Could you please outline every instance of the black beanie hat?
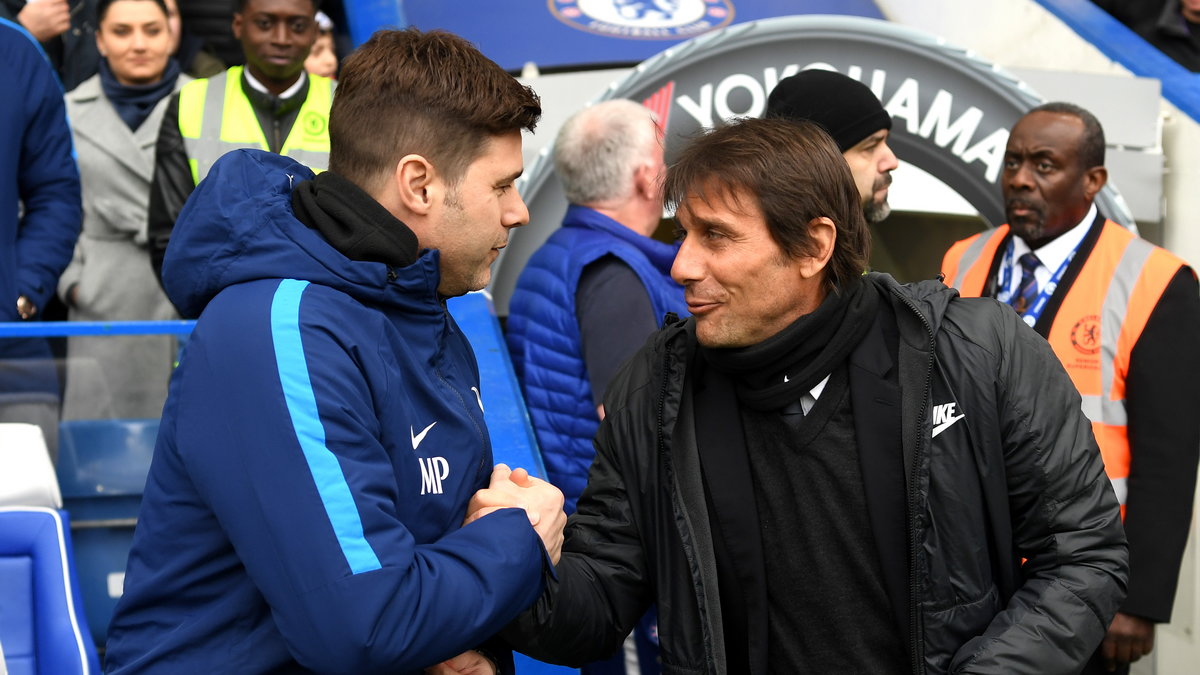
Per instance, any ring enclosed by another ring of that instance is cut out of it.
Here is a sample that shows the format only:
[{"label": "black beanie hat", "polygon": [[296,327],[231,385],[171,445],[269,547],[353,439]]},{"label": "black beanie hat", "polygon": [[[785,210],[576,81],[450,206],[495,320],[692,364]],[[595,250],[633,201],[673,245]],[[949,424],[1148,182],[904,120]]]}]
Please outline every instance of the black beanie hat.
[{"label": "black beanie hat", "polygon": [[825,70],[811,69],[783,79],[769,95],[765,117],[812,121],[823,127],[838,145],[840,151],[844,152],[879,129],[892,129],[892,120],[879,101],[867,86],[840,73]]}]

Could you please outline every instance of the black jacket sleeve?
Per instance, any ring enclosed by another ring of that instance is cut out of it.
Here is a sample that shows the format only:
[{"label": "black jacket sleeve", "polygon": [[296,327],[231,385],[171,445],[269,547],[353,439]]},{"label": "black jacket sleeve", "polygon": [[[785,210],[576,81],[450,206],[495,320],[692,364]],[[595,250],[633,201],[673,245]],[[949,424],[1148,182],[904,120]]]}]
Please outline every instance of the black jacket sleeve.
[{"label": "black jacket sleeve", "polygon": [[569,520],[561,559],[556,567],[556,579],[547,580],[546,589],[535,603],[501,633],[508,643],[520,651],[542,661],[574,667],[610,656],[652,603],[649,577],[650,573],[627,494],[622,473],[598,439],[596,455],[579,509]]},{"label": "black jacket sleeve", "polygon": [[1130,589],[1120,611],[1158,622],[1169,622],[1183,553],[1192,516],[1200,443],[1200,356],[1196,341],[1200,333],[1200,288],[1191,269],[1184,267],[1173,278],[1154,309],[1132,352],[1126,382],[1126,404],[1131,453],[1125,526],[1130,548]]},{"label": "black jacket sleeve", "polygon": [[1015,554],[1026,559],[1020,569],[1020,585],[983,634],[962,645],[948,671],[955,673],[1076,673],[1098,645],[1126,593],[1128,556],[1117,503],[1087,418],[1082,413],[1080,397],[1049,343],[1024,325],[1015,312],[1003,309],[999,341],[992,347],[999,356],[996,406],[1004,447],[1004,467]]},{"label": "black jacket sleeve", "polygon": [[635,396],[637,403],[629,404],[627,399],[630,391],[644,391],[644,368],[638,367],[646,352],[639,352],[617,375],[604,402],[608,411],[595,440],[596,454],[576,512],[568,521],[561,558],[539,599],[500,634],[515,649],[542,661],[574,667],[612,655],[652,603],[652,569],[638,528],[635,504],[647,486],[637,484],[644,462],[634,457],[645,450],[645,397]]},{"label": "black jacket sleeve", "polygon": [[163,117],[155,149],[155,169],[150,192],[147,231],[151,261],[161,283],[162,264],[175,221],[195,186],[179,126],[179,94],[175,93],[172,97]]}]

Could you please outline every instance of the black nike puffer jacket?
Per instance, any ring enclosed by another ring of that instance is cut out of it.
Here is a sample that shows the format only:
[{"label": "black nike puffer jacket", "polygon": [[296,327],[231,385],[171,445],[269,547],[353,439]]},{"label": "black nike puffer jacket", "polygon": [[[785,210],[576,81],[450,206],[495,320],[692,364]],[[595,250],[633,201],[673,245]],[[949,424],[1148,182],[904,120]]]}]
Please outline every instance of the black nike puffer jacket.
[{"label": "black nike puffer jacket", "polygon": [[[990,299],[963,299],[936,281],[903,286],[884,274],[865,277],[892,303],[899,335],[897,355],[904,477],[907,506],[906,550],[880,550],[881,561],[908,582],[888,591],[894,604],[909,607],[906,635],[912,673],[1076,674],[1097,646],[1126,591],[1127,548],[1115,500],[1076,390],[1047,344],[1008,308]],[[691,320],[663,327],[626,366],[610,388],[589,482],[569,523],[557,577],[534,606],[503,633],[520,650],[542,660],[575,666],[610,654],[652,602],[657,602],[663,673],[727,673],[724,638],[709,506],[699,465],[690,392],[684,376],[695,345]],[[751,671],[765,671],[766,655],[761,648],[750,656]],[[933,411],[954,401],[953,416]]]}]

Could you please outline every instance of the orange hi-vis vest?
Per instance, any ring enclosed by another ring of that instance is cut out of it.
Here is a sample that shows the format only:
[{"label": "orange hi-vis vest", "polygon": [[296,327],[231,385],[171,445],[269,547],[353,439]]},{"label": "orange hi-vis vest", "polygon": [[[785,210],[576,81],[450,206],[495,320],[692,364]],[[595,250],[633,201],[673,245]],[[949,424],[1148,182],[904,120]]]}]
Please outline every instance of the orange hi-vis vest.
[{"label": "orange hi-vis vest", "polygon": [[[1072,283],[1059,286],[1054,295],[1062,298],[1053,316],[1043,315],[1036,328],[1045,335],[1082,397],[1082,409],[1090,422],[1124,517],[1131,454],[1127,429],[1125,386],[1131,353],[1166,287],[1185,263],[1174,255],[1139,238],[1116,223],[1107,220]],[[984,295],[996,258],[1009,239],[1009,227],[1005,225],[958,242],[947,251],[942,264],[946,284],[957,289],[964,298]]]}]

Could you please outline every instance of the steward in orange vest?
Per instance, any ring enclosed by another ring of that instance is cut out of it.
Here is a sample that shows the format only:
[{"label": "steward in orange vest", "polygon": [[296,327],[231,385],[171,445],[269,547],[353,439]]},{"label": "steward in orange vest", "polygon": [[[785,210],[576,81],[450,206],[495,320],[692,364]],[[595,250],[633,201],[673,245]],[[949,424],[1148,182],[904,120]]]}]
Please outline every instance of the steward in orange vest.
[{"label": "steward in orange vest", "polygon": [[1125,519],[1131,566],[1128,594],[1100,650],[1084,673],[1105,672],[1109,663],[1123,668],[1153,648],[1154,623],[1169,622],[1182,555],[1191,519],[1200,441],[1200,296],[1195,273],[1182,260],[1099,215],[1091,200],[1105,183],[1103,130],[1089,112],[1068,104],[1050,103],[1035,109],[1014,125],[1007,147],[1002,182],[1008,224],[955,243],[945,255],[942,267],[946,283],[967,297],[986,296],[1011,304],[1036,331],[1048,340],[1078,389]]}]

